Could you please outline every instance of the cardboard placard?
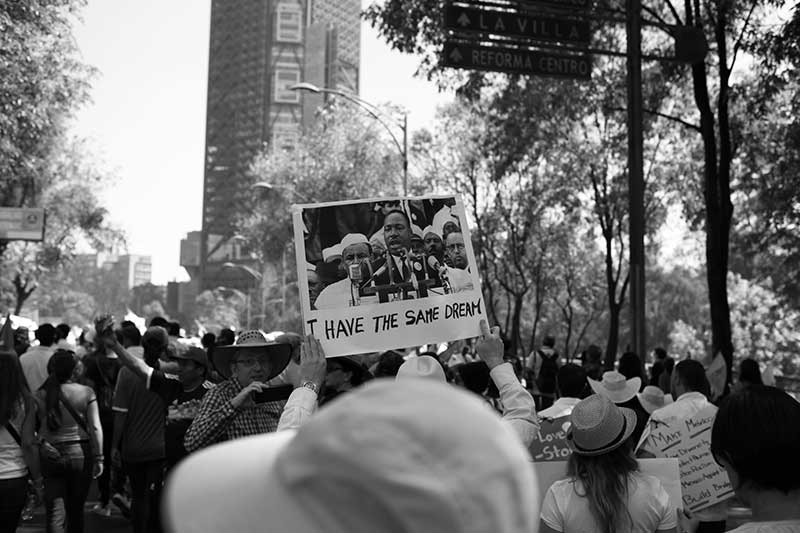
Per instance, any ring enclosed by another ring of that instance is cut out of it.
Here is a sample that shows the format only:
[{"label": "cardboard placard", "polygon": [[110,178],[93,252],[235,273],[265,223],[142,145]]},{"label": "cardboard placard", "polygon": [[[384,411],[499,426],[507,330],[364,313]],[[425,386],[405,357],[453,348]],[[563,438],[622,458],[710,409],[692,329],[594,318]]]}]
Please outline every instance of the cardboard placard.
[{"label": "cardboard placard", "polygon": [[[299,205],[293,206],[293,216],[297,265],[305,332],[319,339],[328,357],[380,351],[469,338],[480,335],[479,321],[487,316],[463,204],[457,196],[432,196],[421,198],[392,198]],[[430,247],[423,237],[438,234],[440,248]],[[339,268],[335,262],[325,262],[337,248],[342,257]],[[309,284],[309,271],[315,269],[315,283]],[[365,237],[369,242],[368,248],[363,242],[354,244]]]},{"label": "cardboard placard", "polygon": [[570,417],[569,415],[553,419],[540,418],[540,427],[536,437],[529,447],[529,451],[534,462],[542,462],[565,461],[572,452],[567,443],[567,431],[569,424]]},{"label": "cardboard placard", "polygon": [[[638,459],[639,467],[641,472],[658,478],[669,495],[672,506],[676,509],[683,508],[681,485],[679,478],[679,463],[678,459],[660,458],[658,459]],[[553,483],[567,477],[567,461],[562,461],[538,463],[534,466],[539,487],[539,508],[548,489]]]},{"label": "cardboard placard", "polygon": [[651,431],[652,440],[662,456],[679,459],[684,506],[693,512],[703,509],[732,497],[734,492],[727,474],[723,468],[716,463],[710,451],[711,430],[717,410],[712,404],[688,419],[680,420],[673,424],[662,424]]}]

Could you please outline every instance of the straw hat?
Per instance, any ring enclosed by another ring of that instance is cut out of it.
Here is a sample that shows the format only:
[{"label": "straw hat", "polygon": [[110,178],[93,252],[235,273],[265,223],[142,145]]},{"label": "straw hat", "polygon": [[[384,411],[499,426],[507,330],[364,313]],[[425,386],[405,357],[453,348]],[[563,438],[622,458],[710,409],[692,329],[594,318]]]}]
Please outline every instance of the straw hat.
[{"label": "straw hat", "polygon": [[595,380],[588,378],[589,384],[595,393],[605,397],[617,404],[623,403],[632,399],[640,389],[641,385],[641,378],[636,377],[626,380],[624,376],[620,373],[615,371],[608,371],[603,374],[601,381]]},{"label": "straw hat", "polygon": [[635,429],[637,420],[635,412],[631,409],[618,407],[607,398],[596,394],[581,401],[574,407],[570,417],[571,424],[567,437],[570,446],[574,453],[586,456],[595,456],[605,454],[619,447],[631,436]]},{"label": "straw hat", "polygon": [[647,413],[652,414],[655,410],[665,406],[673,402],[672,394],[664,394],[660,388],[655,386],[646,386],[642,392],[637,394],[640,403]]},{"label": "straw hat", "polygon": [[256,330],[244,331],[239,337],[234,345],[216,346],[212,352],[212,360],[215,368],[226,379],[231,378],[231,363],[238,354],[246,352],[258,357],[270,357],[270,373],[263,381],[268,381],[282,372],[290,361],[292,346],[289,342],[281,342],[269,341],[263,332]]}]

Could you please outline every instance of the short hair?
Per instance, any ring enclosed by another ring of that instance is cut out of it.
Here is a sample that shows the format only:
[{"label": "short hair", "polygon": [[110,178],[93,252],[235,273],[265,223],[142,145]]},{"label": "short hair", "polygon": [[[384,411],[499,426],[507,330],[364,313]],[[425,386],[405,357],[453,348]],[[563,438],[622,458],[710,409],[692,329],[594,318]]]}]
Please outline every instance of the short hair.
[{"label": "short hair", "polygon": [[41,345],[46,346],[51,346],[55,341],[55,335],[56,331],[54,326],[50,323],[45,323],[40,325],[35,332],[35,338],[39,341]]},{"label": "short hair", "polygon": [[166,329],[168,325],[168,321],[164,317],[160,316],[155,316],[150,320],[149,327],[155,326],[159,326],[164,328]]},{"label": "short hair", "polygon": [[661,347],[658,347],[653,350],[657,359],[664,359],[667,357],[667,353],[665,349]]},{"label": "short hair", "polygon": [[384,218],[384,225],[385,223],[386,218],[387,218],[392,214],[396,213],[402,215],[406,222],[409,230],[411,229],[411,222],[409,217],[407,213],[404,211],[400,209],[393,209],[386,213],[386,214]]},{"label": "short hair", "polygon": [[227,328],[223,328],[217,338],[216,343],[217,346],[225,346],[234,344],[235,340],[235,334],[232,329]]},{"label": "short hair", "polygon": [[572,363],[567,363],[559,368],[556,379],[556,383],[561,396],[573,398],[583,398],[586,388],[588,384],[586,371],[579,365]]},{"label": "short hair", "polygon": [[65,323],[59,323],[55,328],[55,335],[58,340],[64,339],[68,339],[70,332],[71,334],[71,329],[69,325]]},{"label": "short hair", "polygon": [[675,365],[674,371],[677,375],[677,378],[683,387],[690,391],[699,392],[710,397],[710,384],[706,376],[705,370],[702,364],[695,360],[687,359],[681,361]]},{"label": "short hair", "polygon": [[375,370],[374,376],[377,378],[380,377],[395,377],[397,374],[400,367],[405,361],[403,355],[398,352],[393,350],[389,350],[381,354]]},{"label": "short hair", "polygon": [[711,451],[716,460],[723,459],[736,471],[742,483],[749,483],[762,490],[778,490],[786,494],[800,488],[800,404],[786,393],[776,388],[762,385],[753,385],[728,396],[723,401],[715,418],[711,435]]},{"label": "short hair", "polygon": [[545,335],[543,342],[542,341],[543,346],[547,347],[552,348],[555,346],[555,340],[553,336],[549,335],[547,335],[546,337]]},{"label": "short hair", "polygon": [[202,346],[207,349],[215,345],[216,338],[215,334],[211,332],[207,332],[202,336],[201,341]]},{"label": "short hair", "polygon": [[739,380],[750,384],[763,384],[759,366],[755,360],[751,358],[747,358],[741,361],[739,369]]},{"label": "short hair", "polygon": [[175,321],[171,321],[167,323],[166,328],[168,335],[173,336],[179,336],[181,327],[179,322]]},{"label": "short hair", "polygon": [[126,340],[129,341],[132,346],[137,346],[141,345],[142,339],[141,333],[136,326],[128,325],[124,325],[119,329],[120,335],[120,343]]},{"label": "short hair", "polygon": [[618,364],[618,371],[627,379],[638,377],[642,378],[642,363],[640,358],[635,352],[625,352],[620,358]]}]

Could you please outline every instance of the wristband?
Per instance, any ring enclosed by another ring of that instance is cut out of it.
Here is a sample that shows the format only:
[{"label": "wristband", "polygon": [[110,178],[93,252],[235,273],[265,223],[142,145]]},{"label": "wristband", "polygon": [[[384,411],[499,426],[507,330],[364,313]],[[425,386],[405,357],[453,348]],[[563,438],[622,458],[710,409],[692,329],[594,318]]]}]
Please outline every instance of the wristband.
[{"label": "wristband", "polygon": [[315,382],[308,380],[301,382],[301,387],[306,388],[312,391],[316,394],[318,395],[319,393],[319,387]]}]

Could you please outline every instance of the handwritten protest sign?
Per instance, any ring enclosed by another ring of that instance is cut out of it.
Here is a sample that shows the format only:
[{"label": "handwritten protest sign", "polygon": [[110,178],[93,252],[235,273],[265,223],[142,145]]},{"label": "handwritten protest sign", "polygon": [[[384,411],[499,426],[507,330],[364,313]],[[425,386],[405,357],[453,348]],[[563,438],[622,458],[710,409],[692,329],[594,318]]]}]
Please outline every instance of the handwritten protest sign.
[{"label": "handwritten protest sign", "polygon": [[[668,494],[671,502],[675,509],[682,508],[681,485],[679,478],[679,461],[671,458],[661,458],[659,459],[638,459],[639,468],[642,473],[657,477]],[[567,477],[567,461],[554,461],[553,462],[537,463],[535,467],[537,480],[539,487],[539,508],[547,491],[554,482]]]},{"label": "handwritten protest sign", "polygon": [[733,490],[726,472],[714,459],[710,451],[711,430],[717,410],[713,405],[698,412],[694,417],[680,421],[671,425],[660,425],[651,432],[652,439],[661,454],[667,457],[677,458],[680,463],[680,470],[684,504],[691,512],[703,509],[733,496]]},{"label": "handwritten protest sign", "polygon": [[544,418],[540,419],[540,427],[536,437],[530,445],[529,450],[532,458],[534,462],[563,461],[569,457],[571,450],[567,443],[567,431],[569,423],[569,416],[559,417],[560,418],[550,419]]},{"label": "handwritten protest sign", "polygon": [[293,206],[295,246],[305,333],[313,333],[321,342],[329,357],[393,349],[474,337],[480,335],[479,320],[487,316],[463,205],[458,197],[433,196],[421,198],[394,198],[298,205]]}]

